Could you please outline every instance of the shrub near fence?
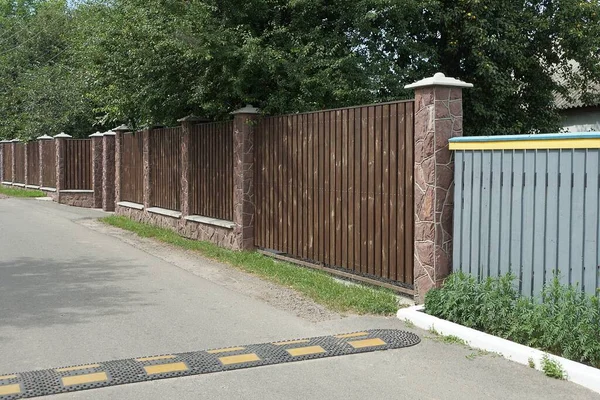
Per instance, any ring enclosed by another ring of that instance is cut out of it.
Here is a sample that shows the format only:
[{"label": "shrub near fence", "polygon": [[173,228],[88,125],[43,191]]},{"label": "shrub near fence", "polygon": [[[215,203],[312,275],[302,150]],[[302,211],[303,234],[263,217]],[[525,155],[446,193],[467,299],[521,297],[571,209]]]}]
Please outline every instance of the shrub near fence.
[{"label": "shrub near fence", "polygon": [[143,195],[143,138],[142,131],[134,134],[130,133],[123,135],[122,143],[121,162],[121,200],[141,204],[144,202]]},{"label": "shrub near fence", "polygon": [[54,140],[42,140],[42,181],[41,183],[42,187],[51,188],[55,188],[56,184],[56,145]]},{"label": "shrub near fence", "polygon": [[181,127],[169,128],[155,129],[150,132],[150,144],[151,192],[152,206],[176,211],[180,211],[180,200],[181,172],[180,167]]},{"label": "shrub near fence", "polygon": [[233,121],[195,125],[192,129],[190,140],[190,214],[204,216],[225,220],[232,220],[233,206]]}]

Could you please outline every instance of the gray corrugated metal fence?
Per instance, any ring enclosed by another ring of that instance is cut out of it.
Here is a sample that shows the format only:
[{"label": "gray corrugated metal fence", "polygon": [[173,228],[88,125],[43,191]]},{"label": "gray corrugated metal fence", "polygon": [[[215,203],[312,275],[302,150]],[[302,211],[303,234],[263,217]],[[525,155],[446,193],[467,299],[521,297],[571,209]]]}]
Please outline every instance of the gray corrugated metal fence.
[{"label": "gray corrugated metal fence", "polygon": [[599,168],[600,149],[558,149],[554,150],[461,150],[455,152],[455,195],[453,268],[481,277],[498,276],[511,272],[518,277],[521,294],[538,295],[545,284],[557,273],[562,283],[577,284],[587,293],[595,293],[599,283],[600,248],[599,243],[599,185],[600,181]]}]

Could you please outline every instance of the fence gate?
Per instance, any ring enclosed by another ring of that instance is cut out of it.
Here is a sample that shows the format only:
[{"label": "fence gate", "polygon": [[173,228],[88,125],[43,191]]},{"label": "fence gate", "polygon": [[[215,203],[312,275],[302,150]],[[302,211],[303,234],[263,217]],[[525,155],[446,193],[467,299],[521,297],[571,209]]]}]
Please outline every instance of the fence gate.
[{"label": "fence gate", "polygon": [[414,101],[407,101],[265,118],[258,123],[256,134],[256,206],[255,243],[257,247],[298,259],[318,263],[325,267],[343,271],[410,289],[413,285],[413,165]]}]

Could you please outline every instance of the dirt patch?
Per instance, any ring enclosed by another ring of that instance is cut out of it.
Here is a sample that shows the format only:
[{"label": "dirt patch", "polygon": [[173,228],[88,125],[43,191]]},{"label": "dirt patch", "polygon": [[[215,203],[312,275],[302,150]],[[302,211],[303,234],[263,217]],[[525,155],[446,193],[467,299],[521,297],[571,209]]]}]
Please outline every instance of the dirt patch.
[{"label": "dirt patch", "polygon": [[192,251],[187,251],[165,243],[149,238],[141,238],[134,233],[106,225],[94,219],[88,219],[77,221],[82,225],[99,232],[118,238],[124,242],[200,277],[235,291],[261,300],[275,307],[291,313],[297,316],[312,322],[321,322],[343,318],[341,314],[334,312],[291,289],[274,284],[253,275],[241,271],[231,266],[207,259]]},{"label": "dirt patch", "polygon": [[0,193],[0,201],[1,199],[5,199],[9,198],[9,197],[5,195]]}]

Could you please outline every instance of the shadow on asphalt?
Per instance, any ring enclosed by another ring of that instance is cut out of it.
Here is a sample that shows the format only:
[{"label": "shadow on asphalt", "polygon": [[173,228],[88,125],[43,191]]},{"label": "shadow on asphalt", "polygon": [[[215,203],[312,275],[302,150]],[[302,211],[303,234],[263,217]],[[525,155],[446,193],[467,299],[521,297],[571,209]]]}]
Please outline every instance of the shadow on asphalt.
[{"label": "shadow on asphalt", "polygon": [[136,307],[152,305],[139,293],[128,289],[121,283],[146,273],[143,268],[126,263],[119,259],[118,263],[105,258],[100,266],[97,260],[80,259],[75,261],[30,258],[25,257],[6,261],[0,261],[0,326],[35,327],[66,325],[88,322],[94,317],[132,313]]}]

